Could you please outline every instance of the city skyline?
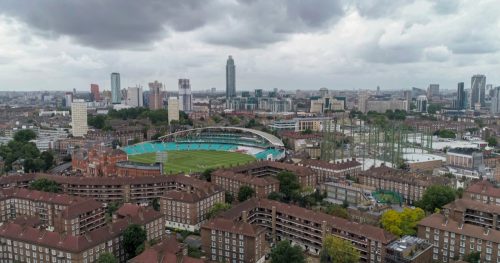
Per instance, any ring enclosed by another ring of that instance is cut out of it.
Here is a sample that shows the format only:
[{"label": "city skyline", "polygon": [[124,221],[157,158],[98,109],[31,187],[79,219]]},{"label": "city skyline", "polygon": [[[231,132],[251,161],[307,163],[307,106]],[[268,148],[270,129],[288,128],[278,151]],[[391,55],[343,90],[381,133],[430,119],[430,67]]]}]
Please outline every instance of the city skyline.
[{"label": "city skyline", "polygon": [[[465,82],[468,90],[470,76],[483,73],[494,86],[498,86],[497,65],[500,60],[500,42],[498,36],[498,18],[494,11],[500,7],[500,3],[492,1],[419,1],[387,3],[380,1],[318,1],[311,5],[294,2],[224,2],[160,4],[154,8],[147,3],[125,2],[117,10],[110,7],[118,5],[112,1],[102,3],[101,13],[90,16],[82,15],[93,11],[98,3],[93,1],[83,4],[70,1],[60,6],[37,2],[30,4],[20,4],[15,1],[4,1],[0,6],[0,90],[70,90],[87,91],[90,83],[98,84],[102,90],[110,90],[109,76],[110,72],[121,72],[121,88],[144,85],[156,79],[165,84],[166,90],[175,90],[178,78],[188,78],[194,80],[193,91],[204,90],[216,87],[220,92],[225,88],[224,60],[230,54],[238,59],[237,90],[271,89],[275,88],[287,90],[314,90],[324,87],[334,90],[349,89],[374,89],[378,85],[384,90],[408,89],[412,87],[425,88],[430,83],[439,83],[442,89],[455,89],[457,82]],[[131,21],[128,14],[138,18]]]}]

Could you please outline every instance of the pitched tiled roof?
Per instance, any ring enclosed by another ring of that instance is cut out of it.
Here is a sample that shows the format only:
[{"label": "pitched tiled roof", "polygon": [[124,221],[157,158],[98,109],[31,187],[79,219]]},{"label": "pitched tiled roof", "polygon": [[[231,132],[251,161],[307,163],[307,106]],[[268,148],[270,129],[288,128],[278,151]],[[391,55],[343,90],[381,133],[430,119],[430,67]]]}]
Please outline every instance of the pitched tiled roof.
[{"label": "pitched tiled roof", "polygon": [[269,177],[260,177],[249,175],[242,173],[236,173],[232,171],[220,170],[218,170],[213,172],[213,176],[217,176],[230,179],[236,179],[237,181],[244,182],[254,185],[265,186],[280,183],[277,179]]},{"label": "pitched tiled roof", "polygon": [[467,188],[466,192],[469,193],[480,194],[492,197],[499,198],[500,198],[500,187],[496,187],[490,182],[486,180],[481,180],[483,181],[479,181],[476,183]]},{"label": "pitched tiled roof", "polygon": [[421,220],[418,224],[422,226],[434,228],[450,232],[459,233],[468,236],[484,240],[492,241],[493,242],[498,243],[500,239],[500,231],[492,229],[485,230],[483,227],[470,224],[461,224],[451,219],[447,219],[444,215],[435,213]]},{"label": "pitched tiled roof", "polygon": [[303,160],[299,163],[301,164],[308,167],[313,166],[319,167],[332,170],[342,170],[356,167],[361,166],[361,163],[355,160],[356,159],[334,163],[332,163],[325,161],[321,160],[305,159],[307,160]]},{"label": "pitched tiled roof", "polygon": [[187,256],[182,256],[182,247],[180,243],[173,237],[161,242],[147,249],[143,252],[137,256],[129,260],[128,262],[133,263],[201,263],[205,262],[204,260],[192,258]]},{"label": "pitched tiled roof", "polygon": [[261,208],[272,209],[272,207],[276,207],[276,211],[282,213],[320,224],[326,222],[328,226],[333,227],[338,229],[342,229],[361,236],[365,236],[371,239],[378,240],[384,243],[387,243],[395,239],[395,236],[384,230],[378,227],[358,223],[341,218],[333,216],[320,212],[318,212],[301,207],[267,199],[252,198],[242,203],[223,213],[221,216],[228,219],[235,220],[240,217],[243,211],[251,211],[257,208]]},{"label": "pitched tiled roof", "polygon": [[490,205],[482,203],[482,202],[464,198],[462,198],[454,201],[445,205],[444,208],[451,209],[451,210],[464,212],[468,209],[472,209],[477,210],[484,212],[486,212],[500,214],[500,206],[494,205]]},{"label": "pitched tiled roof", "polygon": [[379,167],[372,167],[366,171],[362,172],[361,175],[393,181],[400,182],[405,182],[419,185],[420,186],[430,186],[435,184],[440,185],[446,185],[450,184],[451,180],[447,177],[433,176],[409,172],[402,170],[391,168],[383,165]]},{"label": "pitched tiled roof", "polygon": [[64,251],[79,253],[106,241],[119,236],[126,229],[129,224],[133,223],[143,225],[161,217],[161,214],[151,209],[146,209],[142,215],[143,216],[128,217],[123,219],[120,219],[104,227],[99,228],[86,233],[85,235],[80,235],[76,236],[63,234],[20,225],[15,223],[7,223],[1,226],[0,227],[0,237],[5,237],[14,240],[40,245]]},{"label": "pitched tiled roof", "polygon": [[258,226],[243,222],[236,222],[230,219],[218,217],[210,220],[203,225],[202,224],[202,228],[210,229],[219,230],[232,233],[241,234],[254,237],[260,234],[264,229]]}]

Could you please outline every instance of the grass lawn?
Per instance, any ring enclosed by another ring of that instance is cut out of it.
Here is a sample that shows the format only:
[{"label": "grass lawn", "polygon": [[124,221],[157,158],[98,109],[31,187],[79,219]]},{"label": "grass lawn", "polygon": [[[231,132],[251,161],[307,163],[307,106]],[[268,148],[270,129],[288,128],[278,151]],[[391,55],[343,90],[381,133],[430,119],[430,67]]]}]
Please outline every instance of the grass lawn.
[{"label": "grass lawn", "polygon": [[[173,174],[182,172],[184,173],[197,172],[201,172],[209,168],[217,168],[234,166],[252,162],[256,160],[253,156],[241,153],[218,151],[194,150],[192,151],[168,151],[168,159],[164,166],[164,170],[165,174]],[[144,153],[146,154],[133,155],[129,155],[129,160],[132,161],[144,163],[152,163],[156,161],[156,153]]]}]

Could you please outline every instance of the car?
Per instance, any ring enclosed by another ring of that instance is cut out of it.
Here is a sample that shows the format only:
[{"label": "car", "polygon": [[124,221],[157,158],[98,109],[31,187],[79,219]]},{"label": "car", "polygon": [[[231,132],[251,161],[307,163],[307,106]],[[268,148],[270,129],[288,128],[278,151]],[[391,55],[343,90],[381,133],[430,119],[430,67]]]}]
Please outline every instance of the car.
[{"label": "car", "polygon": [[169,235],[173,232],[172,231],[168,229],[164,231],[166,232],[165,233],[168,235]]}]

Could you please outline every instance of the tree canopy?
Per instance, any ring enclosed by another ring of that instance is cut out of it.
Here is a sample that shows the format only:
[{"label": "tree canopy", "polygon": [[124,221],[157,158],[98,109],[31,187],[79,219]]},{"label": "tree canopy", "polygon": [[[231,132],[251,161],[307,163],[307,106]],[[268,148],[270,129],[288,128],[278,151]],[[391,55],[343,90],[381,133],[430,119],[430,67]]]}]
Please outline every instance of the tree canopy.
[{"label": "tree canopy", "polygon": [[327,235],[323,241],[323,254],[327,254],[323,257],[321,262],[337,263],[355,263],[359,262],[360,256],[360,252],[354,247],[352,243],[346,240],[336,237],[332,235]]},{"label": "tree canopy", "polygon": [[29,188],[29,189],[47,192],[56,193],[60,193],[62,190],[61,185],[58,183],[48,179],[42,178],[34,181],[30,183]]},{"label": "tree canopy", "polygon": [[136,256],[138,251],[137,248],[141,246],[141,245],[144,246],[144,243],[147,239],[147,234],[145,229],[141,226],[137,224],[130,224],[125,230],[123,234],[123,246],[128,258],[129,259]]},{"label": "tree canopy", "polygon": [[277,176],[278,181],[279,179],[280,185],[280,191],[283,195],[283,201],[288,202],[292,200],[294,196],[298,194],[300,190],[300,183],[296,175],[290,172],[284,171],[285,172],[280,172]]},{"label": "tree canopy", "polygon": [[53,167],[54,163],[54,158],[53,153],[48,151],[40,152],[34,143],[29,141],[36,138],[36,134],[31,130],[27,129],[16,132],[14,139],[6,144],[0,145],[0,156],[4,159],[5,165],[5,170],[8,171],[12,170],[12,165],[14,162],[23,160],[22,164],[25,172],[33,172],[46,171]]},{"label": "tree canopy", "polygon": [[97,263],[118,263],[118,261],[116,257],[111,253],[110,252],[106,252],[101,254],[100,254],[98,258]]},{"label": "tree canopy", "polygon": [[13,139],[15,140],[13,141],[23,142],[27,142],[36,138],[37,137],[35,132],[33,130],[29,129],[24,129],[15,133]]},{"label": "tree canopy", "polygon": [[254,189],[248,186],[241,186],[238,193],[238,201],[241,202],[245,201],[255,195],[255,193]]},{"label": "tree canopy", "polygon": [[456,136],[455,132],[454,132],[450,130],[443,129],[438,131],[437,130],[434,134],[441,138],[449,138],[453,139],[457,137]]},{"label": "tree canopy", "polygon": [[211,207],[207,213],[207,219],[209,219],[215,217],[219,214],[231,208],[231,205],[227,203],[216,203]]},{"label": "tree canopy", "polygon": [[487,139],[488,145],[488,146],[492,147],[496,147],[498,143],[496,138],[494,137],[490,137]]},{"label": "tree canopy", "polygon": [[384,213],[381,218],[381,224],[384,229],[393,234],[397,236],[410,235],[416,235],[417,229],[417,223],[425,217],[425,212],[420,208],[410,209],[412,208],[404,208],[402,212],[398,212],[394,210],[389,210]]},{"label": "tree canopy", "polygon": [[298,246],[291,246],[290,242],[286,240],[278,242],[271,252],[271,263],[305,263],[305,256],[303,250]]},{"label": "tree canopy", "polygon": [[441,209],[445,204],[452,202],[455,198],[456,193],[452,188],[448,186],[436,185],[432,185],[427,188],[421,200],[417,201],[416,205],[424,210],[429,212],[433,212],[437,209]]}]

